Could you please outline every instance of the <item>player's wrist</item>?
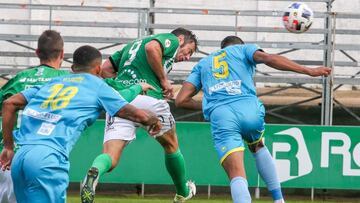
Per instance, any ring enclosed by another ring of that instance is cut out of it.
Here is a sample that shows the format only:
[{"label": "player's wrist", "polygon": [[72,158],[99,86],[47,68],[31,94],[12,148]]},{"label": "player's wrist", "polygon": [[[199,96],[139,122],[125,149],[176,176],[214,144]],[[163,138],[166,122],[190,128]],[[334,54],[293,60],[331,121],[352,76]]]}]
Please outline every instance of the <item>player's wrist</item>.
[{"label": "player's wrist", "polygon": [[14,144],[5,144],[5,142],[3,148],[7,150],[14,151],[14,146],[15,148]]}]

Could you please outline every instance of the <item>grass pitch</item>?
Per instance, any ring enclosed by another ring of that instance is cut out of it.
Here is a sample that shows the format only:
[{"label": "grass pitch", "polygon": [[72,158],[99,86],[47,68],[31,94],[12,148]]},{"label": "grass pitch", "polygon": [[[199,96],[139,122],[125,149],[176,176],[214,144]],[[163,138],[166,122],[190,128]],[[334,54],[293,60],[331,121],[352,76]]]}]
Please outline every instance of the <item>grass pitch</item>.
[{"label": "grass pitch", "polygon": [[[137,196],[104,196],[100,195],[95,197],[95,202],[100,203],[172,203],[172,197],[146,197],[142,198]],[[298,200],[291,198],[290,200],[286,199],[286,203],[341,203],[339,202],[348,203],[360,203],[360,200],[353,200],[349,199],[343,200],[344,199],[338,200],[317,200],[313,201],[309,200]],[[220,198],[216,197],[211,199],[208,199],[205,197],[200,196],[188,201],[190,203],[232,203],[230,196],[228,197]],[[73,194],[68,196],[67,203],[76,203],[80,202],[80,198],[78,194],[77,196]],[[253,203],[271,203],[273,202],[269,199],[264,198],[260,200],[253,199]]]}]

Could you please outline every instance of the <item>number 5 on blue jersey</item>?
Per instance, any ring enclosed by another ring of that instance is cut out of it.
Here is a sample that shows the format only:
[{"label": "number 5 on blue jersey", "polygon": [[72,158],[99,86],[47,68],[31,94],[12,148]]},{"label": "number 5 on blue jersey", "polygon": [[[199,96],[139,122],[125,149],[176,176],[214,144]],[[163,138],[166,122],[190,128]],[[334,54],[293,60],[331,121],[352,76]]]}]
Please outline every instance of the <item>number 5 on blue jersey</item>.
[{"label": "number 5 on blue jersey", "polygon": [[228,63],[225,61],[226,53],[225,51],[219,54],[214,56],[213,59],[213,65],[212,69],[213,75],[216,79],[224,79],[228,77],[229,73],[228,67]]}]

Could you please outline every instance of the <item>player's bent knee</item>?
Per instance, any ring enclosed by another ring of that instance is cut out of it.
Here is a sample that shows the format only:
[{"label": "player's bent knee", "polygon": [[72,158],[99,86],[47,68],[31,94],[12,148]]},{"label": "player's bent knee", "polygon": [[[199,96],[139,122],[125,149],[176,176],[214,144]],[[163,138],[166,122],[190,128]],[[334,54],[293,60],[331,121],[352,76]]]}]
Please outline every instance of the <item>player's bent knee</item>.
[{"label": "player's bent knee", "polygon": [[177,151],[179,147],[177,137],[175,130],[175,128],[172,128],[161,136],[157,137],[156,139],[161,145],[164,149],[166,153],[173,153]]},{"label": "player's bent knee", "polygon": [[122,140],[109,140],[105,142],[103,146],[103,153],[104,153],[108,154],[111,158],[112,162],[111,169],[115,168],[117,165],[121,156],[122,152],[126,145],[127,145],[128,141]]},{"label": "player's bent knee", "polygon": [[264,147],[263,141],[261,139],[260,141],[253,144],[249,144],[248,146],[249,150],[253,153],[255,153],[260,150],[260,149]]}]

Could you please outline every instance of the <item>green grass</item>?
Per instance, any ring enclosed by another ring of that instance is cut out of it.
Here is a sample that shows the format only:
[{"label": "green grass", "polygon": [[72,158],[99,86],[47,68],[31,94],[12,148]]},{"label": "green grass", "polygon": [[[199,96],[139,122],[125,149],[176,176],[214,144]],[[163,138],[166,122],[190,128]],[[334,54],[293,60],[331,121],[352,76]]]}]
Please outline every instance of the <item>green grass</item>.
[{"label": "green grass", "polygon": [[[147,197],[143,198],[136,196],[96,196],[95,201],[95,202],[100,203],[167,203],[172,202],[172,197]],[[326,201],[320,200],[313,201],[307,200],[297,200],[293,198],[290,199],[292,200],[286,200],[287,203],[337,203],[341,202],[352,203],[360,203],[360,200],[324,200]],[[187,202],[192,203],[232,203],[230,197],[208,199],[201,196],[202,197],[197,197]],[[69,195],[68,198],[67,202],[70,203],[76,203],[80,202],[80,197],[77,195]],[[253,199],[253,203],[271,203],[273,202],[269,199],[264,199],[258,200]]]}]

